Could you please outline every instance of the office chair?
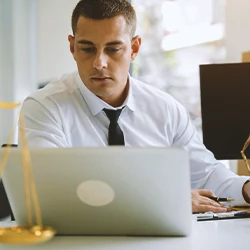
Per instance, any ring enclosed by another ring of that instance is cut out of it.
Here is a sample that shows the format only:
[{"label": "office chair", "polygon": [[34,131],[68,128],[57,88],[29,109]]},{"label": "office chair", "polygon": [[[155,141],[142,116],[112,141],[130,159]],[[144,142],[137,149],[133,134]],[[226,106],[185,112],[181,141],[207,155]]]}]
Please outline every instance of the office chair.
[{"label": "office chair", "polygon": [[[0,220],[6,217],[11,216],[11,220],[14,220],[14,218],[9,202],[5,191],[4,186],[2,181],[0,181]],[[11,144],[11,147],[17,147],[17,145],[15,144]],[[8,144],[3,144],[2,147],[6,147],[7,145]]]}]

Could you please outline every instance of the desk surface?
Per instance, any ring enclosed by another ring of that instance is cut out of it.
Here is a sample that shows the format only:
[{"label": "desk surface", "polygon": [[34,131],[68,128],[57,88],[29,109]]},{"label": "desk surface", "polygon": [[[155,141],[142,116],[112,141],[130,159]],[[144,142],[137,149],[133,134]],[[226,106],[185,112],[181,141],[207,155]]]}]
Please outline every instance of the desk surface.
[{"label": "desk surface", "polygon": [[[250,218],[246,219],[238,219],[214,221],[194,222],[192,232],[189,237],[144,237],[87,237],[83,236],[69,237],[58,236],[48,242],[38,245],[31,245],[30,247],[24,246],[0,245],[0,250],[10,249],[13,250],[27,250],[31,249],[34,250],[38,249],[55,250],[64,250],[68,249],[75,250],[86,250],[84,249],[93,250],[136,250],[162,250],[164,249],[179,250],[183,249],[188,250],[225,250],[236,250],[234,249],[246,250],[250,250]],[[9,223],[0,223],[0,227],[9,226]]]}]

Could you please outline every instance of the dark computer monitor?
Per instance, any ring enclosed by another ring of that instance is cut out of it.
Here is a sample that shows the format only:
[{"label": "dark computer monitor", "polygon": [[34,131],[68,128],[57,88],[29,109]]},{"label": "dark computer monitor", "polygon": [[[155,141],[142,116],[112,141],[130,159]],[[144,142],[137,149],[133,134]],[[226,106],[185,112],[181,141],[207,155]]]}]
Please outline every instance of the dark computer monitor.
[{"label": "dark computer monitor", "polygon": [[[206,147],[213,152],[217,159],[242,159],[240,152],[250,133],[250,63],[234,63],[230,64],[222,64],[200,65],[200,80],[201,102],[202,119],[203,141]],[[250,159],[250,147],[246,150],[246,154]]]}]

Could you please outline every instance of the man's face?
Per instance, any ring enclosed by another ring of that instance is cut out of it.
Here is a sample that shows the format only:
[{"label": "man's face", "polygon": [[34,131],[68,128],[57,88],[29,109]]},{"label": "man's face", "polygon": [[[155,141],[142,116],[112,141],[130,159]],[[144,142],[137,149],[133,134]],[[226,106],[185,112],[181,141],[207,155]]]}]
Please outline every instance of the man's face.
[{"label": "man's face", "polygon": [[77,25],[75,36],[69,36],[70,48],[72,54],[77,64],[80,77],[88,89],[103,100],[113,106],[118,106],[122,104],[126,97],[128,88],[126,88],[127,84],[128,74],[130,62],[134,60],[139,50],[141,42],[139,37],[132,38],[127,28],[125,20],[122,15],[113,18],[101,20],[93,20],[80,16]]}]

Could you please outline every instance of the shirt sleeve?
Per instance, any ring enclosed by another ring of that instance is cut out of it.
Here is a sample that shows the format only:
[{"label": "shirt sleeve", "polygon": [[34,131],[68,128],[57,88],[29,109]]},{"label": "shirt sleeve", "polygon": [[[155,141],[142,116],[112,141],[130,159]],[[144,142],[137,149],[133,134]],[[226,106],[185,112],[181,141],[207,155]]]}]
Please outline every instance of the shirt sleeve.
[{"label": "shirt sleeve", "polygon": [[[42,103],[32,98],[29,98],[24,101],[21,111],[21,115],[22,113],[24,117],[24,129],[27,141],[28,146],[33,148],[38,147],[46,147],[50,148],[63,147],[69,147],[64,133],[63,128],[59,114],[52,114],[50,110],[57,110],[54,103],[46,100]],[[19,144],[21,144],[20,136],[20,132],[21,128],[19,124]]]},{"label": "shirt sleeve", "polygon": [[230,204],[235,205],[245,205],[247,204],[242,194],[242,188],[244,184],[250,177],[244,176],[239,176],[234,173],[223,164],[217,160],[215,158],[212,152],[207,149],[203,143],[196,129],[192,123],[188,113],[182,106],[178,106],[177,118],[176,133],[174,144],[180,146],[187,146],[190,156],[190,163],[191,185],[191,189],[209,189],[213,191],[217,196],[226,197],[231,197],[235,200]]}]

